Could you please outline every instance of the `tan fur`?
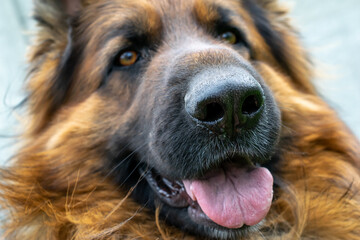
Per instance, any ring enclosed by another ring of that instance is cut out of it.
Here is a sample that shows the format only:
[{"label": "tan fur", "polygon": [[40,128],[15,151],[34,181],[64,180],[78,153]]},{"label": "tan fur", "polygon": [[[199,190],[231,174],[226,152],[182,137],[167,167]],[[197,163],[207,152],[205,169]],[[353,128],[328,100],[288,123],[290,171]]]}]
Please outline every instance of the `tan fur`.
[{"label": "tan fur", "polygon": [[[58,28],[55,29],[40,25],[37,40],[33,46],[30,60],[32,71],[28,85],[29,126],[22,139],[24,145],[14,159],[11,167],[1,170],[0,191],[0,202],[8,218],[3,227],[5,239],[170,239],[197,239],[167,225],[158,218],[158,210],[155,214],[139,205],[129,198],[130,193],[115,185],[108,177],[101,174],[102,158],[98,151],[105,143],[107,136],[114,131],[119,123],[113,114],[112,103],[104,102],[101,97],[91,93],[95,83],[91,82],[87,89],[80,91],[76,85],[71,90],[80,95],[78,99],[72,98],[55,114],[50,112],[51,97],[48,83],[54,75],[59,62],[59,56],[65,49],[67,41],[67,27],[64,21],[65,13],[50,3],[37,5],[37,10],[42,17]],[[239,10],[244,17],[252,37],[251,41],[256,45],[257,69],[273,92],[282,114],[282,128],[280,144],[283,148],[281,172],[274,179],[282,186],[276,194],[271,210],[259,230],[251,235],[249,239],[360,239],[360,145],[336,115],[316,94],[310,82],[312,73],[302,50],[293,34],[288,32],[293,31],[284,18],[284,12],[274,1],[259,1],[267,10],[274,26],[284,37],[291,53],[287,59],[292,70],[290,74],[285,72],[277,63],[262,38],[256,30],[249,14],[239,4]],[[199,15],[206,15],[205,4],[198,2]],[[88,71],[88,64],[96,59],[87,59],[81,71]],[[91,16],[85,14],[82,21],[91,21]],[[143,7],[151,7],[150,2],[144,0]],[[102,124],[98,125],[99,112],[101,112]],[[96,70],[89,77],[96,78]],[[157,20],[153,19],[152,27]]]}]

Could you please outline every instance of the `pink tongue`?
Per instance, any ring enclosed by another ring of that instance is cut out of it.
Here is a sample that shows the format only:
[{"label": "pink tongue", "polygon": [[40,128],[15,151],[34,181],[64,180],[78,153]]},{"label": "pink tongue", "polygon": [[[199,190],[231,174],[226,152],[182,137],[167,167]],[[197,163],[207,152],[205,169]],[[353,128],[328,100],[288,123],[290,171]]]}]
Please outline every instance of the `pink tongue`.
[{"label": "pink tongue", "polygon": [[194,200],[198,202],[203,212],[213,221],[219,225],[229,228],[239,228],[245,224],[251,226],[260,222],[266,215],[271,205],[272,199],[272,194],[273,178],[270,172],[265,168],[260,167],[253,169],[241,168],[230,166],[224,169],[220,169],[210,173],[210,177],[205,180],[183,180],[187,194]]}]

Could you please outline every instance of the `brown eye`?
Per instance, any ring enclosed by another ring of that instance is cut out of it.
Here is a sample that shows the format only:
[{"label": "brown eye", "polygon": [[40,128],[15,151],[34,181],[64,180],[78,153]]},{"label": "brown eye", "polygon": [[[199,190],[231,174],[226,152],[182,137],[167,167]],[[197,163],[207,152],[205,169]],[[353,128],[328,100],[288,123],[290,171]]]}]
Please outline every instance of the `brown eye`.
[{"label": "brown eye", "polygon": [[138,59],[138,53],[134,51],[128,50],[130,51],[125,51],[119,55],[118,61],[118,65],[121,66],[129,66],[134,64]]},{"label": "brown eye", "polygon": [[232,32],[228,31],[229,32],[225,32],[223,33],[219,36],[221,40],[222,40],[228,43],[229,44],[233,44],[237,43],[237,39],[236,35]]}]

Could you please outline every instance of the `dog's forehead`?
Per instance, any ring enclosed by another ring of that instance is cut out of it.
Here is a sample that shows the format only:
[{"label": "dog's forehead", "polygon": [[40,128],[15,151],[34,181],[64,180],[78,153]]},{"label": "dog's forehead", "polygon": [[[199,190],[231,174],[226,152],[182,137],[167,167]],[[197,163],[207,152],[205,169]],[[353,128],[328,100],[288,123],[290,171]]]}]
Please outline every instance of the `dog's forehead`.
[{"label": "dog's forehead", "polygon": [[115,4],[123,8],[127,8],[127,10],[141,9],[144,11],[153,11],[157,13],[161,17],[168,19],[182,19],[192,14],[197,14],[201,17],[205,19],[210,19],[216,15],[217,6],[222,6],[223,8],[234,9],[235,6],[240,6],[241,0],[175,0],[139,0],[135,1],[123,0],[121,1],[107,1],[107,2]]},{"label": "dog's forehead", "polygon": [[129,0],[113,1],[106,0],[106,1],[95,2],[95,8],[93,8],[97,13],[96,15],[102,17],[97,17],[96,20],[106,22],[110,25],[123,25],[130,21],[132,21],[136,27],[145,29],[154,28],[154,25],[163,25],[164,30],[168,29],[172,30],[176,30],[180,28],[184,29],[192,25],[195,21],[204,24],[210,24],[217,20],[231,14],[233,12],[241,11],[241,1],[237,0],[180,0],[176,1],[170,0],[143,0],[131,1]]},{"label": "dog's forehead", "polygon": [[180,0],[176,1],[168,0],[104,0],[91,3],[85,10],[83,15],[79,18],[77,32],[79,40],[84,41],[83,45],[92,48],[95,46],[103,46],[114,39],[121,38],[126,41],[130,39],[130,41],[138,37],[145,38],[148,43],[157,45],[161,40],[165,43],[176,44],[180,41],[194,37],[203,37],[208,33],[213,31],[217,21],[232,23],[229,25],[239,26],[246,32],[247,27],[245,22],[242,18],[241,1],[237,0]]}]

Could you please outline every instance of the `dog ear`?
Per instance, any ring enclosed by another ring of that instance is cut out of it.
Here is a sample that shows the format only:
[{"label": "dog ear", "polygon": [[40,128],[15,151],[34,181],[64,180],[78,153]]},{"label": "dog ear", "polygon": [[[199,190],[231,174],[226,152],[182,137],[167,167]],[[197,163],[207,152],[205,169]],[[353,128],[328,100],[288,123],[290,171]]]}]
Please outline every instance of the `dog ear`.
[{"label": "dog ear", "polygon": [[73,41],[74,43],[73,34],[74,25],[84,9],[94,0],[34,0],[34,10],[33,14],[37,24],[36,38],[34,39],[32,48],[29,57],[31,65],[31,79],[28,86],[29,94],[29,102],[30,110],[36,114],[33,115],[40,118],[34,121],[33,132],[41,130],[51,119],[54,112],[66,101],[67,95],[72,83],[72,76],[77,59],[80,58],[80,54],[74,50]]},{"label": "dog ear", "polygon": [[73,18],[79,15],[84,8],[89,5],[91,0],[34,0],[34,17],[40,24],[44,23],[57,26],[60,24],[64,24],[67,25],[69,19]]},{"label": "dog ear", "polygon": [[73,16],[81,10],[83,6],[83,4],[81,0],[60,0],[62,3],[63,8],[65,11],[69,16]]},{"label": "dog ear", "polygon": [[63,16],[66,16],[71,17],[77,15],[78,11],[79,13],[83,7],[89,1],[83,0],[34,0],[35,10],[35,14],[40,13],[40,15],[44,15],[48,12],[53,12],[62,13]]}]

